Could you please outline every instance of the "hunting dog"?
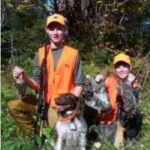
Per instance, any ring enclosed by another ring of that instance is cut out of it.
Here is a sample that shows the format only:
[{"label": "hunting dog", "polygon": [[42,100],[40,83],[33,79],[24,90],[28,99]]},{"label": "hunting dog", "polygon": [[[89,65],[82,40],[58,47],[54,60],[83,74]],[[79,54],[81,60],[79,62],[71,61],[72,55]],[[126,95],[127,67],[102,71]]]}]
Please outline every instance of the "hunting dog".
[{"label": "hunting dog", "polygon": [[[86,120],[88,127],[88,134],[87,139],[90,141],[94,141],[94,142],[98,140],[100,135],[99,128],[99,120],[97,116],[98,112],[100,114],[104,114],[104,115],[110,112],[111,108],[111,106],[108,95],[107,94],[104,82],[105,81],[105,77],[102,73],[101,76],[101,80],[100,82],[96,82],[96,81],[94,78],[89,75],[86,76],[87,81],[85,87],[84,86],[84,91],[83,93],[85,101],[84,110],[84,117]],[[100,144],[98,141],[98,146]],[[95,143],[96,144],[97,146],[97,143]],[[89,148],[90,150],[90,145]]]},{"label": "hunting dog", "polygon": [[56,131],[58,136],[57,141],[55,146],[55,150],[86,150],[86,142],[87,126],[85,121],[81,113],[80,109],[80,105],[79,98],[74,95],[70,93],[66,93],[68,94],[64,94],[59,97],[55,99],[55,101],[58,107],[58,113],[60,116],[56,124]]},{"label": "hunting dog", "polygon": [[124,137],[127,138],[131,139],[137,136],[138,133],[140,129],[142,121],[142,115],[138,109],[137,108],[137,102],[138,102],[137,98],[134,93],[132,86],[126,83],[122,83],[117,87],[118,93],[118,98],[119,107],[117,123],[116,133],[115,138],[114,144],[118,149],[122,149],[120,148],[123,147],[124,143]]},{"label": "hunting dog", "polygon": [[[85,118],[89,126],[93,124],[96,124],[96,117],[97,113],[104,113],[102,114],[108,113],[111,109],[111,107],[109,99],[105,88],[104,81],[105,77],[102,75],[103,76],[103,80],[99,83],[96,82],[94,78],[89,75],[86,76],[87,82],[87,83],[84,88],[85,105],[85,109],[84,112]],[[92,117],[89,117],[90,116]]]}]

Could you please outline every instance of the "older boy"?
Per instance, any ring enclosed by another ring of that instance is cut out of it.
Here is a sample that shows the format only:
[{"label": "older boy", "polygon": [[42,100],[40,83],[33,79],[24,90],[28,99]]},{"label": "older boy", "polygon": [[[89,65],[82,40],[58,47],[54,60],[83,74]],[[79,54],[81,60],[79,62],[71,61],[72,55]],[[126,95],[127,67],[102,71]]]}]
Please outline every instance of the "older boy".
[{"label": "older boy", "polygon": [[[57,120],[57,107],[54,100],[57,97],[61,94],[70,92],[79,97],[81,93],[82,89],[82,70],[81,61],[77,50],[68,46],[64,44],[64,35],[66,30],[66,26],[65,19],[61,14],[55,14],[47,17],[46,28],[46,32],[49,36],[50,42],[46,47],[47,51],[46,60],[47,63],[46,68],[46,84],[45,88],[46,94],[46,103],[48,111],[48,121],[50,126],[53,127]],[[23,129],[34,130],[35,128],[32,118],[32,115],[36,113],[35,107],[37,103],[35,96],[30,97],[25,95],[22,99],[13,100],[8,103],[8,107],[17,124]],[[40,67],[43,61],[45,54],[45,48],[43,45],[39,50],[35,57],[34,62],[33,79],[28,77],[25,73],[23,69],[17,66],[13,69],[13,76],[17,83],[17,84],[21,85],[23,82],[35,90],[39,91],[40,87]]]}]

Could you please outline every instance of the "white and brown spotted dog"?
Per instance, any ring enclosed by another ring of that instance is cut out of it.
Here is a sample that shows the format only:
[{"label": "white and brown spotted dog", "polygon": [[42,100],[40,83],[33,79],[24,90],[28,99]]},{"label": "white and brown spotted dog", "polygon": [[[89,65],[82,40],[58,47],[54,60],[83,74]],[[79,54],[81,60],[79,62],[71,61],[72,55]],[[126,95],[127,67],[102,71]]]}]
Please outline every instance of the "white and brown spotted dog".
[{"label": "white and brown spotted dog", "polygon": [[58,137],[57,136],[57,141],[55,146],[55,150],[86,150],[86,142],[87,126],[85,121],[81,113],[79,104],[80,106],[79,98],[74,95],[70,93],[66,93],[68,94],[64,94],[59,97],[55,99],[55,101],[58,107],[58,113],[60,116],[57,122],[56,126],[56,130]]}]

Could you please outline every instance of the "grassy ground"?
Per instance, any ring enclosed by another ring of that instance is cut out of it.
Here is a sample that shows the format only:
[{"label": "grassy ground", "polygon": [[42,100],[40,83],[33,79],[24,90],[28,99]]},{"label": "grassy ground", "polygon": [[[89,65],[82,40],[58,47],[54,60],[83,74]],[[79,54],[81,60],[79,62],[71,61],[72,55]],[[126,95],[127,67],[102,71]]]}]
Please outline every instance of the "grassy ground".
[{"label": "grassy ground", "polygon": [[[7,102],[12,99],[14,99],[17,95],[17,91],[14,86],[12,80],[9,80],[5,75],[4,77],[2,73],[2,79],[1,98],[1,140],[2,138],[1,146],[3,150],[32,150],[33,148],[31,141],[28,135],[26,134],[21,130],[17,127],[14,121],[10,115],[7,109]],[[150,79],[148,79],[145,87],[144,90],[140,92],[139,107],[142,112],[144,115],[143,123],[141,132],[135,140],[127,142],[126,147],[127,150],[149,150],[150,148],[150,89]],[[108,150],[113,149],[115,148],[111,145],[110,144],[106,145],[102,148],[104,150]],[[92,147],[91,150],[93,150],[96,148]]]}]

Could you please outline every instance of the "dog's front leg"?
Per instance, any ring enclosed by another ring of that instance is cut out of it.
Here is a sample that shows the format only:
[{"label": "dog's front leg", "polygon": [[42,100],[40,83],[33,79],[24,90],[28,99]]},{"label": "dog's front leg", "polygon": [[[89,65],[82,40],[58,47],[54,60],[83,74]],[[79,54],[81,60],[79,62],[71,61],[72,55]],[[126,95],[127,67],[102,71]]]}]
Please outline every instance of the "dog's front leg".
[{"label": "dog's front leg", "polygon": [[62,150],[63,144],[63,140],[61,136],[58,136],[58,138],[55,146],[55,150]]},{"label": "dog's front leg", "polygon": [[86,132],[82,131],[84,132],[81,131],[80,135],[79,146],[80,148],[78,149],[82,150],[86,150],[87,139],[86,138]]},{"label": "dog's front leg", "polygon": [[115,138],[114,145],[117,149],[118,150],[124,150],[124,133],[125,129],[124,128],[120,123],[121,122],[117,121],[116,133]]}]

